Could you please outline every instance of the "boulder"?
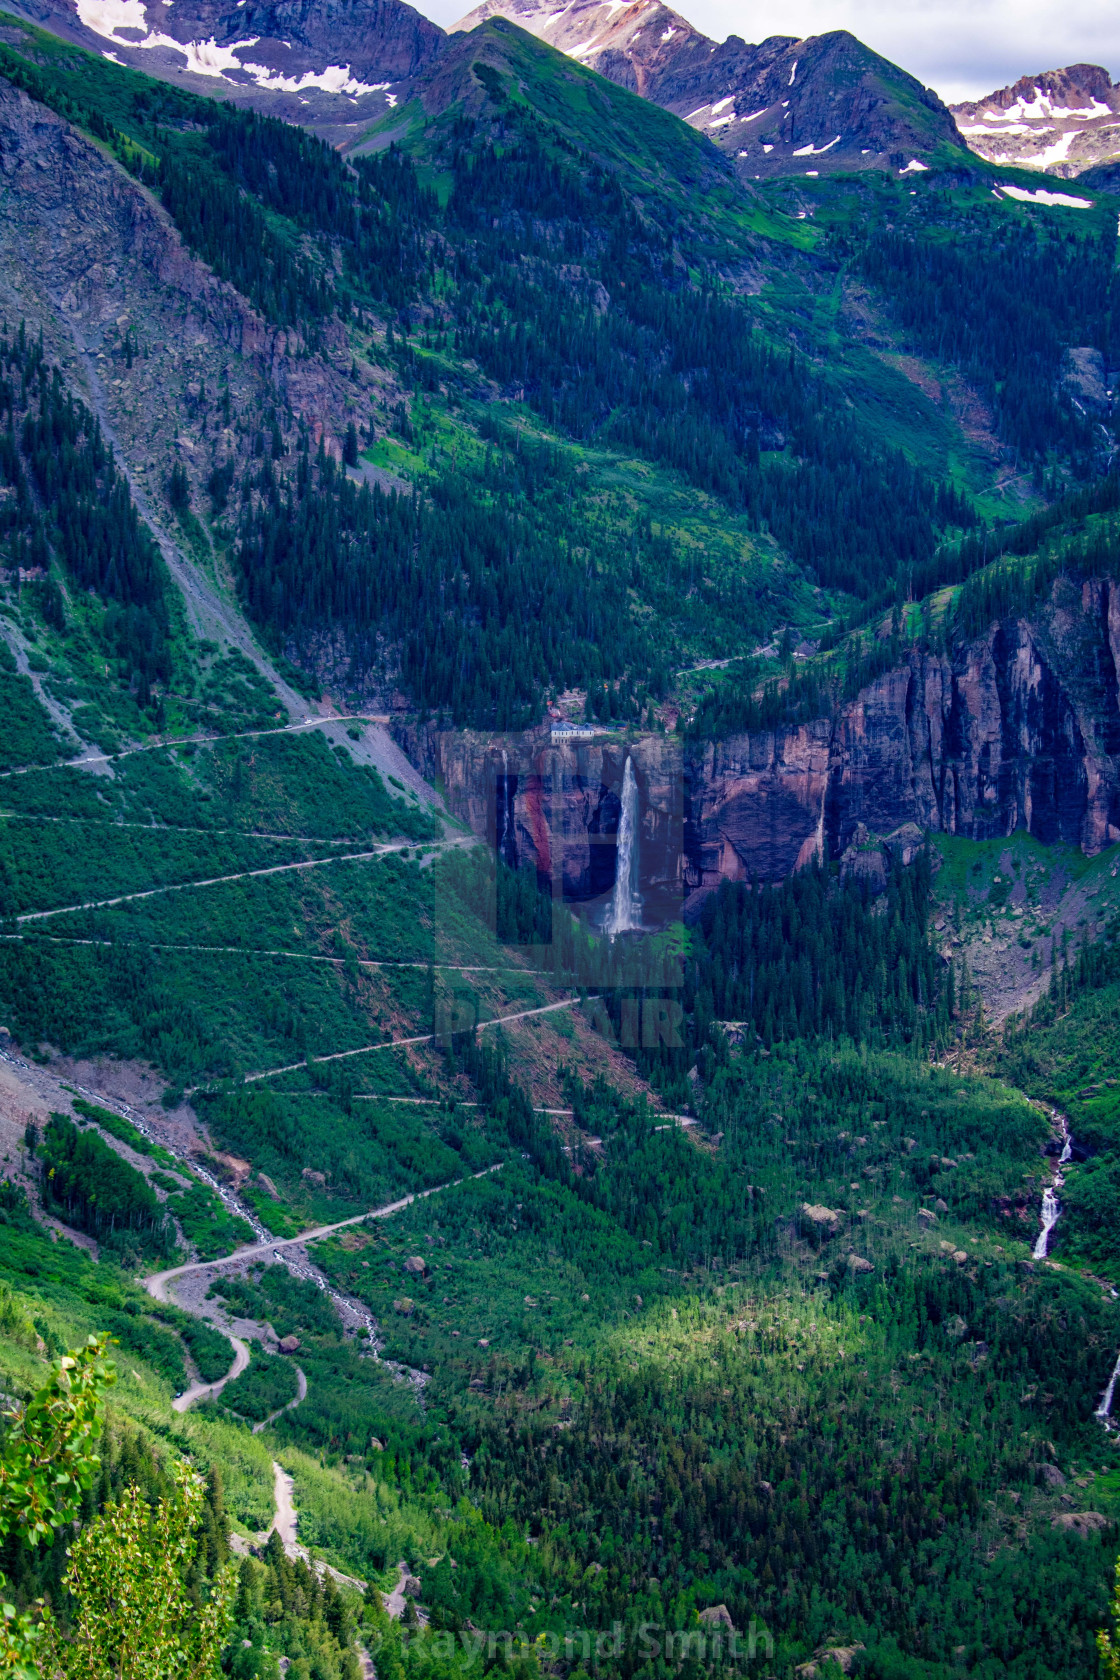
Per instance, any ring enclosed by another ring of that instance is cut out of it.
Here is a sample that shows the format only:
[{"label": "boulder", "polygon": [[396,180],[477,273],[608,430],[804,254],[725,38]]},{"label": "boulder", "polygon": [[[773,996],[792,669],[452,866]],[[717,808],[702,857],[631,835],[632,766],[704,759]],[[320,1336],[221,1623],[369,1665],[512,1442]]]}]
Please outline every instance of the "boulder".
[{"label": "boulder", "polygon": [[299,1338],[294,1335],[287,1335],[279,1340],[278,1347],[280,1352],[284,1354],[293,1354],[298,1351],[300,1344]]},{"label": "boulder", "polygon": [[834,1235],[841,1228],[842,1214],[823,1205],[803,1203],[800,1210],[803,1217],[827,1235]]},{"label": "boulder", "polygon": [[1039,1480],[1051,1488],[1058,1488],[1066,1486],[1066,1477],[1055,1464],[1045,1463],[1039,1467]]},{"label": "boulder", "polygon": [[968,1325],[961,1315],[954,1314],[945,1320],[944,1326],[945,1332],[949,1337],[956,1340],[961,1338],[968,1331]]},{"label": "boulder", "polygon": [[278,1190],[269,1176],[263,1173],[257,1173],[257,1185],[272,1199],[277,1201],[281,1200]]},{"label": "boulder", "polygon": [[301,1175],[302,1179],[314,1188],[323,1188],[326,1184],[326,1177],[322,1172],[309,1168],[303,1168]]},{"label": "boulder", "polygon": [[401,1316],[408,1317],[412,1316],[415,1311],[415,1303],[410,1297],[402,1297],[394,1300],[393,1304],[393,1308],[396,1313]]},{"label": "boulder", "polygon": [[421,1597],[422,1587],[421,1582],[415,1577],[409,1575],[404,1578],[401,1589],[403,1596],[415,1599]]},{"label": "boulder", "polygon": [[1081,1538],[1087,1538],[1109,1526],[1109,1519],[1103,1514],[1093,1511],[1061,1513],[1053,1518],[1051,1525],[1055,1530],[1077,1533]]},{"label": "boulder", "polygon": [[937,1222],[937,1215],[932,1209],[924,1208],[919,1208],[917,1215],[918,1219],[924,1222],[928,1225]]},{"label": "boulder", "polygon": [[831,1662],[837,1665],[845,1675],[851,1672],[857,1654],[865,1648],[861,1642],[848,1645],[832,1645],[820,1648],[815,1652],[813,1660],[797,1666],[795,1673],[803,1677],[803,1680],[814,1680],[823,1664]]},{"label": "boulder", "polygon": [[734,1625],[729,1610],[725,1604],[721,1603],[702,1610],[699,1614],[700,1623],[707,1626],[720,1626],[734,1632]]},{"label": "boulder", "polygon": [[411,1276],[423,1276],[427,1269],[425,1260],[419,1256],[411,1256],[404,1261],[404,1271]]},{"label": "boulder", "polygon": [[853,1253],[848,1256],[847,1263],[849,1270],[855,1274],[864,1274],[873,1272],[875,1268],[873,1263],[867,1259]]}]

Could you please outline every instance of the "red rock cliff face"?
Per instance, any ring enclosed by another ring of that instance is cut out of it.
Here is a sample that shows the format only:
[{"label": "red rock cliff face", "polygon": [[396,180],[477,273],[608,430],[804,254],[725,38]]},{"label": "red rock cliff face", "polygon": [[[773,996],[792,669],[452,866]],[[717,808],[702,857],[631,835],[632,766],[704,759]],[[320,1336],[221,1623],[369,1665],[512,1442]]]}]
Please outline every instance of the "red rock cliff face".
[{"label": "red rock cliff face", "polygon": [[1024,829],[1045,842],[1067,841],[1092,854],[1120,839],[1120,584],[1098,579],[1078,587],[1063,581],[1034,620],[1007,620],[948,657],[914,652],[903,667],[890,671],[829,719],[707,745],[688,764],[686,848],[690,897],[728,878],[777,878],[817,855],[837,857],[860,825],[883,837],[904,824],[983,840]]},{"label": "red rock cliff face", "polygon": [[1004,621],[949,656],[914,651],[905,664],[884,675],[828,719],[710,742],[681,745],[667,736],[611,737],[554,746],[545,731],[514,738],[449,732],[414,734],[404,742],[422,768],[443,778],[450,804],[479,834],[501,843],[507,858],[561,879],[567,899],[592,900],[611,890],[624,758],[632,757],[641,803],[641,878],[653,920],[694,905],[723,879],[779,879],[817,856],[838,858],[861,823],[872,834],[886,837],[905,824],[977,838],[998,837],[1022,828],[1046,842],[1065,840],[1092,854],[1120,839],[1120,582],[1106,578],[1079,585],[1059,581],[1048,604],[1030,619]]}]

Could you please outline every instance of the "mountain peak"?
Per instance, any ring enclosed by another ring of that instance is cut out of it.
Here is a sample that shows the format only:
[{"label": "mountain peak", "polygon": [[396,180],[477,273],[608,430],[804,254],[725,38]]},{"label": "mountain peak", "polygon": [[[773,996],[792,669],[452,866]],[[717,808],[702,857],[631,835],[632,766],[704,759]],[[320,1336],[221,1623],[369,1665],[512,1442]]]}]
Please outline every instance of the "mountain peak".
[{"label": "mountain peak", "polygon": [[977,101],[958,104],[951,108],[968,147],[992,163],[1037,169],[1062,177],[1071,178],[1094,166],[1120,157],[1120,87],[1114,86],[1107,70],[1098,65],[1081,63],[1028,76]]},{"label": "mountain peak", "polygon": [[659,0],[574,0],[559,11],[540,0],[484,0],[454,27],[467,32],[494,16],[505,16],[598,73],[668,109],[705,133],[734,163],[744,179],[885,167],[902,170],[928,157],[940,144],[961,145],[950,115],[935,94],[842,29],[813,37],[774,36],[753,45],[734,35],[717,44]]}]

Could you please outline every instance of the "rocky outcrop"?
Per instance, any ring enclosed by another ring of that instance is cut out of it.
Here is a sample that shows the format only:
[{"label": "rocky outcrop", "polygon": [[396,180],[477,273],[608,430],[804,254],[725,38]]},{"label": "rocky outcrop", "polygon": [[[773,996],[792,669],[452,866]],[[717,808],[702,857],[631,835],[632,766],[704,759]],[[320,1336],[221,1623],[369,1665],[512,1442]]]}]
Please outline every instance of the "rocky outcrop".
[{"label": "rocky outcrop", "polygon": [[[99,417],[129,474],[160,496],[171,461],[181,459],[195,487],[201,487],[216,460],[249,454],[263,415],[276,411],[302,417],[312,435],[337,450],[359,398],[368,409],[377,375],[354,364],[349,343],[338,323],[327,323],[321,353],[311,355],[297,334],[270,326],[239,293],[191,255],[157,199],[58,115],[0,80],[0,308],[10,323],[25,319],[29,333],[43,332],[47,353]],[[228,422],[221,397],[229,392]]]},{"label": "rocky outcrop", "polygon": [[401,0],[179,0],[130,0],[108,7],[93,0],[25,0],[20,9],[42,27],[99,54],[110,48],[116,61],[207,97],[225,98],[315,130],[334,144],[356,139],[397,103],[396,89],[423,70],[447,41],[443,30]]},{"label": "rocky outcrop", "polygon": [[1045,842],[1068,841],[1091,855],[1120,839],[1120,583],[1104,580],[1057,584],[1052,599],[1033,620],[1006,620],[951,656],[917,651],[826,720],[710,743],[688,764],[686,881],[693,897],[726,878],[775,879],[816,855],[834,860],[870,835],[896,837],[903,854],[910,849],[910,828],[992,839],[1023,829]]},{"label": "rocky outcrop", "polygon": [[691,910],[721,880],[777,880],[818,856],[873,873],[881,839],[906,862],[929,830],[988,840],[1023,829],[1044,842],[1066,841],[1092,855],[1120,839],[1120,582],[1101,578],[1080,584],[1060,579],[1049,601],[1029,619],[1007,619],[951,654],[917,650],[828,718],[684,746],[673,737],[606,735],[555,744],[544,729],[519,737],[411,730],[402,743],[427,775],[440,777],[452,809],[495,844],[509,863],[533,866],[572,902],[603,901],[612,890],[623,771],[629,755],[640,791],[639,876],[649,926]]},{"label": "rocky outcrop", "polygon": [[1116,119],[1120,109],[1120,87],[1114,86],[1107,71],[1098,65],[1079,64],[1026,77],[977,101],[951,106],[961,134],[972,151],[993,163],[1038,169],[1060,177],[1068,178],[1120,156],[1120,134]]}]

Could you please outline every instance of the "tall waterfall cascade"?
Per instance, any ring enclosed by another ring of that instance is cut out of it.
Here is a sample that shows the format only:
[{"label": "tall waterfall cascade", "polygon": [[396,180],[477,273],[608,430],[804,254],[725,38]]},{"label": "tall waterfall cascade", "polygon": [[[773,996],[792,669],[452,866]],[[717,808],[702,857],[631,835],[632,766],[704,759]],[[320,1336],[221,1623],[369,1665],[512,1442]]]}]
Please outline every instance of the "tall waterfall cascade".
[{"label": "tall waterfall cascade", "polygon": [[1054,1170],[1052,1185],[1044,1190],[1039,1232],[1032,1250],[1032,1258],[1036,1260],[1046,1259],[1050,1235],[1061,1213],[1061,1204],[1056,1192],[1064,1185],[1064,1177],[1058,1169],[1072,1160],[1072,1141],[1066,1117],[1057,1110],[1052,1108],[1051,1113],[1060,1130],[1062,1138],[1062,1148],[1058,1158],[1058,1168]]},{"label": "tall waterfall cascade", "polygon": [[631,759],[627,756],[624,769],[621,799],[621,815],[617,838],[616,869],[615,881],[603,924],[603,931],[612,939],[620,933],[639,931],[642,927],[640,894],[638,888],[638,837],[639,805],[638,788]]}]

